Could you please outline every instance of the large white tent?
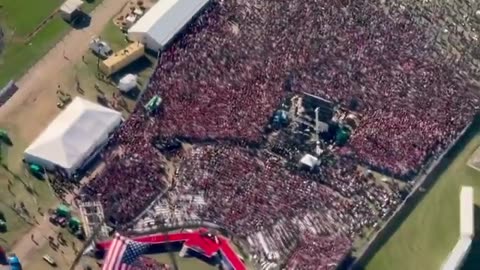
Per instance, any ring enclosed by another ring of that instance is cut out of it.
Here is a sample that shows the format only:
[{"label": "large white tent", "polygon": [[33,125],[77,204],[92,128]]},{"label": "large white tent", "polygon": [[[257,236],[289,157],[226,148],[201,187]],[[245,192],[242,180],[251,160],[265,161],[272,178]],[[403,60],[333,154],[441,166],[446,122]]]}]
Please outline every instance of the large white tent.
[{"label": "large white tent", "polygon": [[122,92],[128,92],[137,86],[137,84],[138,76],[133,74],[128,74],[124,76],[123,76],[120,80],[117,87]]},{"label": "large white tent", "polygon": [[70,22],[76,12],[78,12],[82,5],[83,5],[83,1],[81,0],[68,0],[64,2],[64,4],[60,7],[60,11],[61,17]]},{"label": "large white tent", "polygon": [[465,259],[469,253],[471,249],[472,241],[475,235],[474,212],[474,192],[473,187],[469,186],[462,186],[460,193],[460,235],[459,239],[447,258],[443,264],[440,270],[455,270],[461,268]]},{"label": "large white tent", "polygon": [[473,237],[475,233],[474,218],[474,192],[473,187],[467,186],[462,186],[460,194],[460,232],[461,236]]},{"label": "large white tent", "polygon": [[70,176],[78,169],[82,167],[108,140],[109,134],[121,123],[122,119],[121,113],[81,98],[77,97],[72,102],[63,112],[61,112],[24,152],[24,157],[26,162],[36,164],[42,166],[48,170],[53,170],[57,167],[63,168]]},{"label": "large white tent", "polygon": [[144,44],[148,48],[155,51],[159,50],[165,47],[176,34],[207,4],[209,0],[160,0],[142,17],[128,30],[128,35],[130,40],[137,41]]}]

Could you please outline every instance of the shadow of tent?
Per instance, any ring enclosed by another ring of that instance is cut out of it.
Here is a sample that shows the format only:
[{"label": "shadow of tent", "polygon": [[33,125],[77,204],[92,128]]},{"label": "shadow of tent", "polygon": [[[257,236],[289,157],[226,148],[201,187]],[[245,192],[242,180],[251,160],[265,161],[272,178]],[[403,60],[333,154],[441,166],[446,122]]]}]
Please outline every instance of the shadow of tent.
[{"label": "shadow of tent", "polygon": [[137,87],[136,87],[125,93],[122,93],[122,95],[129,99],[133,101],[136,101],[138,98],[141,92],[141,90]]}]

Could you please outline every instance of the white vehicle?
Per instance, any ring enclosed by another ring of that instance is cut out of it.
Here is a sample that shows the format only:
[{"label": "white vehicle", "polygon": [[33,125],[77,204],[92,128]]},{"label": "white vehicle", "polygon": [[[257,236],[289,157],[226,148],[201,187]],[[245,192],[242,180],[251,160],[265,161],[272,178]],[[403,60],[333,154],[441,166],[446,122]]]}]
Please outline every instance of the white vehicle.
[{"label": "white vehicle", "polygon": [[113,50],[110,47],[106,42],[101,40],[97,37],[94,37],[91,41],[89,47],[92,51],[94,54],[103,59],[105,59],[109,57],[109,56],[113,54]]}]

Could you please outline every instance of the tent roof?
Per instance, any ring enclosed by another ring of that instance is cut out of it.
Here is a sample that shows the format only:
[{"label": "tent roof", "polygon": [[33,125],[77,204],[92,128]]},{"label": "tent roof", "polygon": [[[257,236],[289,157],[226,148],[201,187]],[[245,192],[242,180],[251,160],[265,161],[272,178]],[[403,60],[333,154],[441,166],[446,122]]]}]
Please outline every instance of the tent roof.
[{"label": "tent roof", "polygon": [[318,161],[318,158],[309,154],[307,154],[301,158],[300,163],[310,167],[312,168],[316,166]]},{"label": "tent roof", "polygon": [[469,251],[472,244],[472,239],[468,237],[462,236],[461,236],[449,255],[446,260],[442,266],[441,270],[446,270],[457,269],[462,266],[461,265],[464,259],[467,255]]},{"label": "tent roof", "polygon": [[137,85],[137,76],[132,74],[128,74],[126,75],[120,79],[118,86],[118,88],[122,91],[128,91],[136,87]]},{"label": "tent roof", "polygon": [[460,232],[461,236],[465,236],[472,237],[474,234],[475,227],[474,222],[474,192],[473,187],[469,186],[462,186],[460,194]]},{"label": "tent roof", "polygon": [[129,32],[148,33],[159,45],[164,46],[190,21],[193,16],[207,4],[209,0],[162,0],[157,3],[129,29]]},{"label": "tent roof", "polygon": [[61,11],[65,13],[70,14],[74,12],[74,11],[78,9],[83,5],[83,1],[81,0],[68,0],[64,2],[60,8]]},{"label": "tent roof", "polygon": [[131,74],[130,73],[125,75],[120,79],[121,84],[122,83],[127,83],[132,81],[136,81],[137,79],[137,75]]},{"label": "tent roof", "polygon": [[72,102],[64,111],[59,114],[25,151],[25,156],[31,156],[48,161],[66,169],[73,168],[80,165],[95,149],[98,145],[99,141],[104,139],[121,121],[121,113],[81,98],[77,97]]}]

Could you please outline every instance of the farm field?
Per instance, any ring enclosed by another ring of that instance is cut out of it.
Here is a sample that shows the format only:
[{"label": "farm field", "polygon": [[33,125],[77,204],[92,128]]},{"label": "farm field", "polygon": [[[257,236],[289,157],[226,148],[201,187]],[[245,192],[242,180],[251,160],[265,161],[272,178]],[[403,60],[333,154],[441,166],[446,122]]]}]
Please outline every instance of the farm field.
[{"label": "farm field", "polygon": [[[13,79],[17,80],[35,63],[64,36],[71,26],[62,20],[57,14],[37,33],[29,40],[28,35],[33,32],[40,23],[54,13],[60,6],[63,1],[59,0],[47,0],[43,1],[29,0],[15,1],[17,0],[6,0],[1,2],[0,15],[0,26],[4,29],[6,46],[0,54],[0,86],[5,85],[9,80]],[[90,1],[86,1],[82,8],[86,13],[91,11],[103,0],[94,0]]]},{"label": "farm field", "polygon": [[[465,165],[471,155],[480,145],[480,131],[478,127],[465,146],[454,155],[450,156],[451,164],[440,176],[438,180],[403,223],[365,267],[366,270],[381,270],[386,269],[393,270],[414,269],[435,270],[439,268],[457,241],[459,234],[459,192],[462,185],[474,186],[476,210],[476,226],[478,231],[479,222],[478,205],[480,205],[480,173]],[[479,254],[480,248],[479,242],[474,242],[473,248],[463,269],[478,269],[478,263],[476,268],[472,268],[478,261],[474,254]]]}]

